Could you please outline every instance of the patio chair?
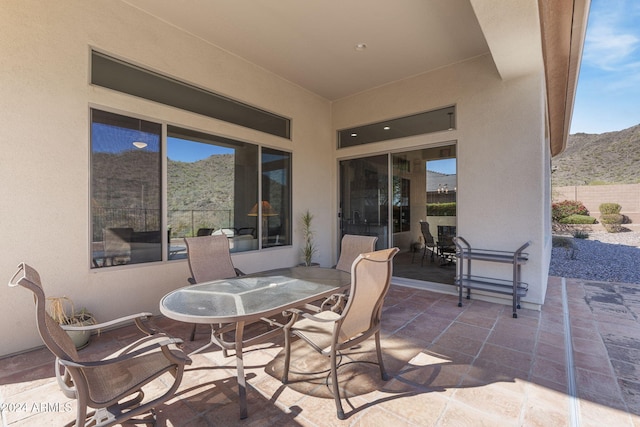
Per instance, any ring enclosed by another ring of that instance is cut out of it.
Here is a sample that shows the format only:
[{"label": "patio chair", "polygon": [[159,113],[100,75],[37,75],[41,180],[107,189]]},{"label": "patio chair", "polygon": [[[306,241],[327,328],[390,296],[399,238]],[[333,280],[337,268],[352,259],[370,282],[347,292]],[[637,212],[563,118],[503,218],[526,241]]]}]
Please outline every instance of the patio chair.
[{"label": "patio chair", "polygon": [[[428,222],[424,221],[420,221],[420,226],[424,241],[424,245],[423,252],[421,260],[421,266],[425,265],[424,264],[424,260],[426,255],[429,249],[431,262],[435,261],[434,260],[434,255],[437,251],[437,246],[434,238],[430,231],[430,227]],[[412,264],[413,262],[413,256],[412,258]]]},{"label": "patio chair", "polygon": [[342,237],[340,256],[335,268],[342,271],[349,272],[354,261],[360,254],[375,251],[375,245],[378,238],[377,236],[367,236],[346,234]]},{"label": "patio chair", "polygon": [[105,266],[108,259],[112,265],[128,263],[131,259],[131,244],[133,233],[133,228],[107,228],[103,230],[104,252],[105,257],[104,260]]},{"label": "patio chair", "polygon": [[291,351],[291,334],[301,338],[320,354],[330,357],[330,371],[333,393],[339,419],[346,419],[341,403],[337,373],[339,352],[353,347],[374,335],[375,337],[377,359],[382,379],[386,381],[388,377],[384,367],[380,342],[380,325],[382,309],[385,296],[389,288],[392,271],[392,260],[399,248],[392,248],[359,255],[353,263],[351,269],[350,297],[341,313],[329,310],[312,313],[291,309],[292,319],[284,326],[285,346],[285,359],[282,383],[286,384],[288,379]]},{"label": "patio chair", "polygon": [[196,234],[198,237],[211,235],[215,230],[214,228],[199,228]]},{"label": "patio chair", "polygon": [[[154,408],[173,397],[181,381],[185,366],[192,362],[178,347],[182,341],[154,331],[141,321],[152,313],[142,313],[114,320],[106,323],[79,328],[85,330],[108,327],[124,322],[134,321],[140,330],[148,335],[125,347],[104,359],[97,361],[88,361],[80,357],[72,340],[64,329],[70,330],[75,328],[68,326],[62,327],[46,312],[45,303],[46,299],[38,272],[27,264],[22,263],[10,281],[9,286],[21,286],[33,292],[36,308],[37,325],[40,336],[50,351],[56,356],[55,365],[55,372],[58,383],[62,391],[68,398],[77,399],[76,427],[88,425],[100,427],[130,422],[151,424],[155,422]],[[144,393],[141,388],[152,382],[159,387],[168,387],[163,394],[144,403]],[[173,376],[172,382],[166,385],[167,373]],[[88,412],[91,407],[94,411]]]},{"label": "patio chair", "polygon": [[[188,262],[191,276],[188,280],[189,284],[193,284],[245,275],[244,273],[234,267],[230,254],[229,240],[227,236],[223,234],[211,235],[187,238],[184,239],[187,247]],[[197,324],[194,323],[190,337],[190,341],[194,341]]]},{"label": "patio chair", "polygon": [[438,255],[441,261],[441,266],[455,264],[456,256],[456,247],[453,238],[456,237],[456,226],[438,226],[438,240],[437,245]]}]

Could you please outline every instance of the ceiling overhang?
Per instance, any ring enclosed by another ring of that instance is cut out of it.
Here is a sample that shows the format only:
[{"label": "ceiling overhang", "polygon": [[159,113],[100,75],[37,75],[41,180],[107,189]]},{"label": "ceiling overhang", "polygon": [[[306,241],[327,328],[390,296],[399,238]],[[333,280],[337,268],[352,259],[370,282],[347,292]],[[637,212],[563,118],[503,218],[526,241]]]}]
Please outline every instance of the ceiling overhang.
[{"label": "ceiling overhang", "polygon": [[[544,76],[546,84],[547,130],[552,156],[560,153],[565,147],[570,125],[590,0],[403,0],[397,3],[386,0],[322,0],[310,1],[288,0],[216,0],[180,2],[173,0],[121,0],[126,3],[318,95],[332,101],[490,53],[500,78],[506,80],[534,74]],[[360,42],[369,46],[363,52],[355,49]]]}]

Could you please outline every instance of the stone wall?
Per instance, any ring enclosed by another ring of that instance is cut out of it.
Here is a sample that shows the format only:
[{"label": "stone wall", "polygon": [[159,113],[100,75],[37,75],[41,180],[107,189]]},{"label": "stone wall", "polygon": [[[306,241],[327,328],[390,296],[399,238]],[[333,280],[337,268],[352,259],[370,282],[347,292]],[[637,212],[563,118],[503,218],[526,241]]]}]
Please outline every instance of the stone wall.
[{"label": "stone wall", "polygon": [[622,184],[618,185],[571,186],[557,187],[553,187],[552,194],[553,202],[557,202],[565,200],[581,201],[589,211],[591,216],[598,218],[600,216],[599,207],[600,203],[617,203],[621,205],[621,213],[627,216],[632,223],[640,224],[640,184]]}]

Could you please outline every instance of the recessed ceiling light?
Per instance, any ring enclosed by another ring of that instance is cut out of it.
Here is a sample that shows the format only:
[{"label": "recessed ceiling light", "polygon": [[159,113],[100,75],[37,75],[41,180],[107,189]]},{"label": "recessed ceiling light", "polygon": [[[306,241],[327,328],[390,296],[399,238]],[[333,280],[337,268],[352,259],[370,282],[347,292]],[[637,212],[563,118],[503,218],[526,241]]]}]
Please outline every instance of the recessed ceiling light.
[{"label": "recessed ceiling light", "polygon": [[385,126],[384,128],[383,126],[383,130],[390,130],[390,127],[389,126]]},{"label": "recessed ceiling light", "polygon": [[351,133],[351,137],[357,137],[357,133]]},{"label": "recessed ceiling light", "polygon": [[355,45],[355,50],[358,51],[364,51],[367,47],[368,46],[364,43],[359,43]]}]

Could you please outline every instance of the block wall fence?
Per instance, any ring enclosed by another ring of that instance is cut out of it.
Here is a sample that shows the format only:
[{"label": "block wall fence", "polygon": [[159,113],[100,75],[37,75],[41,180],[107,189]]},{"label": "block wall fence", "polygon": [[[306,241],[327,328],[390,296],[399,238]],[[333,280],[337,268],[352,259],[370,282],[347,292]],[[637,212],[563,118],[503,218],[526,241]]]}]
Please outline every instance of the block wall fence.
[{"label": "block wall fence", "polygon": [[568,186],[556,187],[552,187],[552,199],[554,203],[566,200],[578,201],[582,202],[589,211],[590,215],[597,218],[600,216],[599,207],[600,203],[617,203],[622,206],[621,213],[629,218],[631,222],[636,224],[640,223],[640,184],[621,184],[619,185]]}]

